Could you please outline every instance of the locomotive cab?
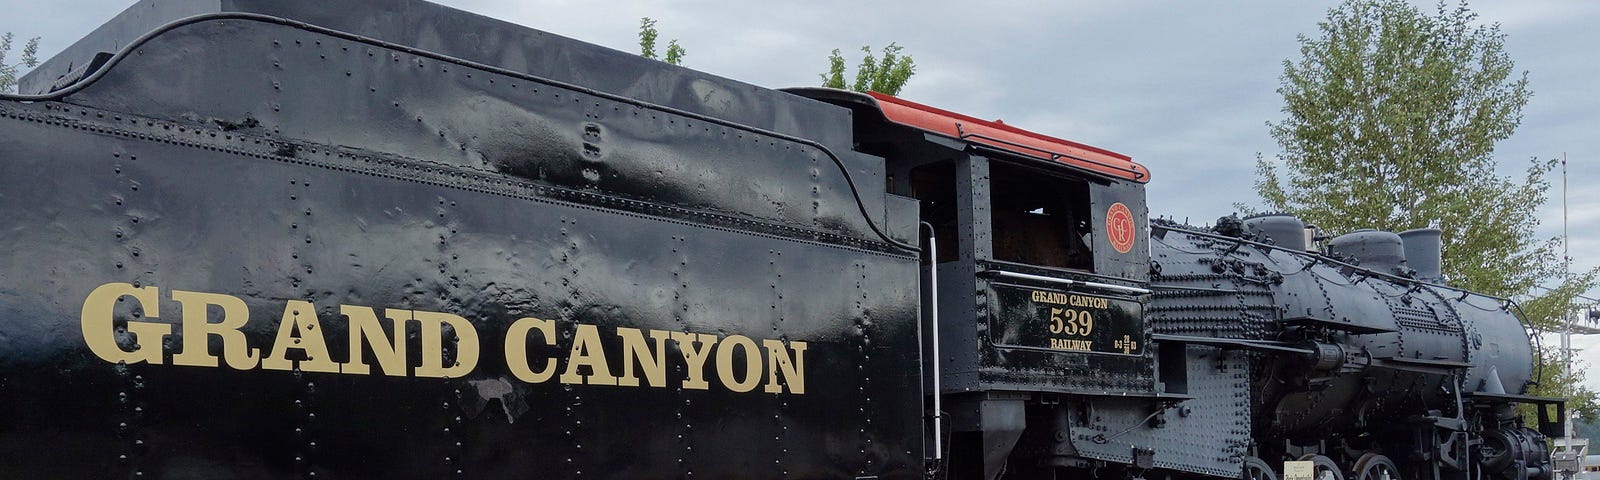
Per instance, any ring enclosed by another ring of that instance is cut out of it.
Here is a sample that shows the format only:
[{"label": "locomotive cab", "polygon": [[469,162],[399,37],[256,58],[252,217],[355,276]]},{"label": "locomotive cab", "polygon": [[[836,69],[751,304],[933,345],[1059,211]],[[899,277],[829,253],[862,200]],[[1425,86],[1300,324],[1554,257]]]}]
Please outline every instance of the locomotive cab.
[{"label": "locomotive cab", "polygon": [[[1124,155],[875,93],[864,95],[825,89],[797,89],[789,91],[853,109],[857,151],[885,158],[887,191],[917,199],[924,228],[923,281],[925,391],[941,393],[950,431],[948,453],[951,472],[963,478],[995,478],[1015,454],[1030,456],[1017,464],[1036,464],[1044,468],[1084,466],[1087,460],[1126,464],[1149,463],[1148,451],[1130,450],[1124,440],[1095,442],[1105,424],[1138,426],[1163,403],[1182,399],[1157,383],[1150,331],[1143,321],[1143,297],[1149,293],[1149,254],[1144,186],[1149,172]],[[1115,399],[1090,406],[1084,399]],[[1102,420],[1090,429],[1090,414]],[[929,440],[932,449],[945,439]]]}]

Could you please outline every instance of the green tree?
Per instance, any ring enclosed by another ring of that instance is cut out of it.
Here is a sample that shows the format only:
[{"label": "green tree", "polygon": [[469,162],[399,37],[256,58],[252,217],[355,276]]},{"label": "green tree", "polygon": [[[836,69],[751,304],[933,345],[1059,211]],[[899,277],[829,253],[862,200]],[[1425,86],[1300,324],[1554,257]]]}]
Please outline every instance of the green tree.
[{"label": "green tree", "polygon": [[651,59],[660,59],[669,64],[676,65],[681,65],[682,60],[686,53],[685,49],[679,44],[677,39],[669,40],[664,59],[657,56],[656,47],[658,32],[655,26],[657,22],[649,17],[643,17],[640,25],[639,42],[641,50],[640,56]]},{"label": "green tree", "polygon": [[14,93],[16,88],[18,77],[25,72],[24,68],[34,68],[39,62],[36,57],[40,37],[34,37],[25,42],[21,52],[20,62],[16,64],[6,64],[6,58],[12,49],[14,36],[10,31],[0,36],[0,93]]},{"label": "green tree", "polygon": [[[1595,287],[1596,270],[1564,279],[1558,239],[1536,239],[1538,208],[1546,202],[1549,184],[1545,179],[1556,161],[1533,160],[1521,178],[1497,175],[1494,146],[1514,133],[1531,94],[1526,72],[1518,72],[1503,47],[1505,36],[1496,24],[1482,25],[1466,4],[1440,4],[1435,15],[1426,15],[1402,0],[1346,0],[1319,23],[1320,37],[1299,36],[1301,60],[1285,62],[1279,93],[1284,97],[1284,120],[1267,124],[1282,150],[1274,160],[1258,159],[1257,191],[1269,208],[1291,212],[1333,233],[1369,227],[1395,231],[1434,225],[1444,230],[1444,270],[1453,285],[1493,295],[1521,299],[1529,323],[1549,332],[1573,309],[1574,295]],[[1582,374],[1563,371],[1552,351],[1541,356],[1545,379],[1530,393],[1567,396],[1590,419],[1596,414],[1594,393],[1573,384]],[[1561,286],[1537,295],[1534,288],[1554,282]]]},{"label": "green tree", "polygon": [[[883,48],[881,59],[875,57],[870,46],[861,47],[864,56],[858,65],[853,82],[848,85],[849,90],[861,92],[874,91],[890,95],[897,95],[915,72],[915,65],[911,56],[902,54],[903,47],[892,43]],[[823,87],[847,89],[845,81],[846,61],[838,48],[831,52],[829,59],[830,64],[828,72],[821,75]]]}]

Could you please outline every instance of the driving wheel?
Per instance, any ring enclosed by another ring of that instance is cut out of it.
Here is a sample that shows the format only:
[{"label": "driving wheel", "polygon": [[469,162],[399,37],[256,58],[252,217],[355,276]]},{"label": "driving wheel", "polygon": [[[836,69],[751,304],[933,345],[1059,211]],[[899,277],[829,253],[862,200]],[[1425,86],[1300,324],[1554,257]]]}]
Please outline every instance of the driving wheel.
[{"label": "driving wheel", "polygon": [[1243,462],[1243,471],[1241,477],[1242,480],[1278,480],[1276,473],[1267,463],[1260,459],[1255,457],[1244,457]]},{"label": "driving wheel", "polygon": [[1355,480],[1402,480],[1395,464],[1386,456],[1374,453],[1366,453],[1355,462],[1352,472]]},{"label": "driving wheel", "polygon": [[1302,456],[1297,460],[1301,461],[1311,461],[1314,465],[1313,480],[1345,480],[1342,469],[1330,458],[1323,455],[1310,454]]}]

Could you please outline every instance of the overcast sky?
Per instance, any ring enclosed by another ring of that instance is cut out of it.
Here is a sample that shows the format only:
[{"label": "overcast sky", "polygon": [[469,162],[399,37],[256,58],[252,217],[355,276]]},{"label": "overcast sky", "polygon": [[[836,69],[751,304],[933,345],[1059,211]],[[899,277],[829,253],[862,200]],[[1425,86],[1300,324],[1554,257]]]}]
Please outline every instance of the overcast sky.
[{"label": "overcast sky", "polygon": [[[1298,57],[1297,34],[1316,35],[1317,23],[1336,2],[1264,0],[1147,2],[1110,0],[953,2],[940,0],[763,2],[747,0],[448,0],[446,5],[622,50],[635,51],[639,17],[658,19],[662,42],[675,38],[688,49],[685,66],[767,87],[816,85],[830,49],[841,48],[853,59],[859,46],[899,42],[919,66],[901,97],[1121,152],[1150,168],[1149,203],[1152,213],[1203,225],[1234,211],[1233,204],[1260,205],[1252,189],[1257,154],[1271,156],[1278,150],[1264,123],[1282,119],[1277,88],[1283,60]],[[1600,266],[1600,95],[1594,89],[1600,68],[1600,3],[1586,0],[1525,0],[1474,3],[1482,21],[1500,23],[1508,38],[1505,46],[1520,70],[1528,70],[1534,94],[1517,134],[1496,148],[1503,174],[1520,176],[1530,160],[1568,156],[1568,204],[1572,259],[1577,270]],[[48,57],[133,3],[127,0],[44,1],[0,0],[0,30],[42,39],[41,57]],[[1549,201],[1540,217],[1542,238],[1562,235],[1561,177],[1556,173]],[[1600,366],[1600,338],[1580,340],[1590,364]],[[1431,13],[1433,2],[1415,2]]]}]

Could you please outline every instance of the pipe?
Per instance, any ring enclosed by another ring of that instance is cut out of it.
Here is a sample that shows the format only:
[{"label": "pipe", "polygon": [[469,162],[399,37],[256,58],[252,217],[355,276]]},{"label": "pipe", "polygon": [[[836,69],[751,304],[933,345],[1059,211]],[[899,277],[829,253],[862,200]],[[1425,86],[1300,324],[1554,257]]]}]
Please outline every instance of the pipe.
[{"label": "pipe", "polygon": [[934,459],[936,463],[942,460],[942,376],[940,368],[940,352],[938,294],[938,253],[936,243],[936,233],[933,226],[927,222],[918,222],[928,230],[928,244],[927,251],[930,261],[930,297],[929,302],[931,314],[932,345],[931,350],[932,361],[933,399]]}]

